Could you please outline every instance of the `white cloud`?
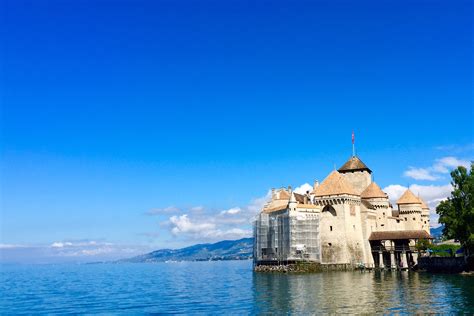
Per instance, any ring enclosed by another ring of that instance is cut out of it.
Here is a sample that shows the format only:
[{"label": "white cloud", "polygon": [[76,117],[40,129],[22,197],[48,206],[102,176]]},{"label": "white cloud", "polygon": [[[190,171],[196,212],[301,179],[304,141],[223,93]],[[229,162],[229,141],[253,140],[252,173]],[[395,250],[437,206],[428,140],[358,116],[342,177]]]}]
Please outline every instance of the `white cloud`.
[{"label": "white cloud", "polygon": [[463,166],[469,169],[470,163],[468,160],[459,159],[455,157],[451,156],[447,156],[439,159],[436,159],[432,166],[423,168],[409,167],[409,169],[404,172],[404,176],[412,178],[416,180],[423,180],[434,181],[440,179],[442,174],[450,173],[450,170],[457,168],[459,166]]},{"label": "white cloud", "polygon": [[203,240],[205,241],[221,239],[237,239],[250,236],[252,231],[237,227],[231,228],[218,228],[214,219],[210,218],[206,221],[195,219],[190,219],[187,214],[179,216],[173,216],[169,219],[172,234],[178,237],[192,238],[194,240]]},{"label": "white cloud", "polygon": [[63,248],[67,246],[70,246],[74,245],[70,242],[55,242],[53,243],[52,243],[50,247],[53,248]]},{"label": "white cloud", "polygon": [[196,207],[191,207],[191,208],[190,210],[194,212],[200,212],[204,210],[204,207],[202,206],[194,206]]},{"label": "white cloud", "polygon": [[308,190],[310,193],[313,189],[313,185],[312,187],[309,183],[304,183],[303,185],[299,186],[294,189],[294,192],[300,194],[305,194]]},{"label": "white cloud", "polygon": [[28,246],[16,244],[6,244],[0,243],[0,249],[11,249],[24,248]]},{"label": "white cloud", "polygon": [[254,217],[262,208],[271,196],[271,191],[269,190],[264,196],[253,199],[246,206],[240,207],[236,206],[225,210],[207,209],[203,207],[197,212],[193,212],[192,208],[185,214],[171,216],[167,221],[160,224],[163,228],[167,227],[175,238],[182,241],[205,242],[217,241],[224,239],[238,239],[251,236],[252,232],[251,225]]},{"label": "white cloud", "polygon": [[144,213],[147,215],[153,216],[154,215],[160,215],[164,214],[177,213],[181,211],[178,207],[174,206],[167,206],[169,207],[162,208],[158,208],[152,209]]},{"label": "white cloud", "polygon": [[240,207],[236,207],[226,210],[220,212],[221,215],[234,215],[240,213],[242,212],[240,211],[242,211]]},{"label": "white cloud", "polygon": [[147,252],[151,250],[148,246],[115,244],[109,242],[93,240],[70,240],[66,241],[56,241],[49,244],[23,245],[0,244],[0,262],[7,262],[44,263],[50,263],[73,262],[77,263],[81,262],[104,261],[115,260],[132,256]]},{"label": "white cloud", "polygon": [[446,157],[439,159],[437,159],[435,164],[433,166],[433,170],[440,173],[447,173],[451,170],[449,169],[454,169],[458,167],[459,166],[464,166],[465,168],[469,168],[470,164],[470,162],[466,160],[462,160],[455,157],[448,156],[450,157]]},{"label": "white cloud", "polygon": [[450,154],[457,153],[461,153],[470,152],[474,151],[474,143],[469,143],[471,144],[461,145],[449,145],[439,146],[435,147],[437,150],[449,152]]},{"label": "white cloud", "polygon": [[433,181],[438,179],[439,177],[433,174],[430,170],[423,168],[419,168],[409,167],[409,169],[404,172],[404,176],[412,178],[418,180],[428,180]]},{"label": "white cloud", "polygon": [[398,200],[405,191],[406,191],[407,187],[396,184],[393,184],[383,188],[383,190],[386,194],[387,193],[393,205],[394,204],[395,205],[396,200]]},{"label": "white cloud", "polygon": [[215,224],[206,222],[201,222],[191,221],[187,214],[179,216],[174,216],[170,217],[169,221],[173,226],[171,232],[175,235],[184,234],[182,233],[200,235],[202,234],[207,235],[209,231],[214,231],[216,226]]}]

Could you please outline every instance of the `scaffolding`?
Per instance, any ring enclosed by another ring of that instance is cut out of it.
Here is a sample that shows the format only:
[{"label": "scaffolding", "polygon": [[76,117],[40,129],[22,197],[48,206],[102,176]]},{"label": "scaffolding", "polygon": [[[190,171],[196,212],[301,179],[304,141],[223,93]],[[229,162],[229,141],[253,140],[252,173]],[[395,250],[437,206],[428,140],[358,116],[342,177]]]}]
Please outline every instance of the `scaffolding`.
[{"label": "scaffolding", "polygon": [[256,264],[268,262],[293,261],[311,261],[320,262],[320,252],[319,221],[320,223],[319,213],[295,212],[290,212],[287,210],[283,212],[267,213],[260,213],[256,218],[254,224],[254,261]]}]

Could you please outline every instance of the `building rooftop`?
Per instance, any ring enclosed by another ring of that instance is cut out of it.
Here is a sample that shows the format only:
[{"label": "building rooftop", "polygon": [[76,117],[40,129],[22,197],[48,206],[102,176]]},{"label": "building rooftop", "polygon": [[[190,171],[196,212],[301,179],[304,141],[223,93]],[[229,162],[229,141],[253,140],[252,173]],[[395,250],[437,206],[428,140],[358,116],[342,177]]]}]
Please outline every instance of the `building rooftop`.
[{"label": "building rooftop", "polygon": [[431,235],[424,230],[403,230],[401,231],[390,231],[372,232],[369,238],[370,241],[383,240],[390,240],[413,239],[433,239]]},{"label": "building rooftop", "polygon": [[289,200],[290,198],[290,193],[284,189],[280,189],[278,193],[278,198],[276,199],[283,200]]},{"label": "building rooftop", "polygon": [[409,189],[407,189],[399,199],[398,198],[397,204],[421,204],[421,202],[419,198],[413,194],[413,192]]},{"label": "building rooftop", "polygon": [[421,208],[427,210],[431,209],[427,206],[427,205],[424,200],[419,197],[418,198],[421,203]]},{"label": "building rooftop", "polygon": [[368,199],[371,198],[387,198],[387,195],[382,190],[375,182],[371,182],[367,187],[361,194],[361,197],[364,198]]},{"label": "building rooftop", "polygon": [[353,156],[349,158],[349,159],[343,166],[338,169],[339,172],[343,173],[347,172],[360,171],[366,171],[370,173],[372,173],[372,172],[357,156]]},{"label": "building rooftop", "polygon": [[358,195],[354,188],[345,180],[344,176],[339,173],[339,172],[334,170],[319,186],[314,189],[312,193],[317,196],[341,195],[344,194],[354,195]]}]

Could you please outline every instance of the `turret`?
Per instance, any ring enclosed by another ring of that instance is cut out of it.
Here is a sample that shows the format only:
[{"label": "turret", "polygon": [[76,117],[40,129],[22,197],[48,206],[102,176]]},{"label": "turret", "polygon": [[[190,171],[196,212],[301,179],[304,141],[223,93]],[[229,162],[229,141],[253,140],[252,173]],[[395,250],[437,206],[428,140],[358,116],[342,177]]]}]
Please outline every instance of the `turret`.
[{"label": "turret", "polygon": [[421,215],[422,227],[429,235],[430,233],[430,209],[424,201],[424,200],[419,197],[418,198],[421,203],[421,208],[422,210]]},{"label": "turret", "polygon": [[295,197],[295,194],[293,193],[291,193],[291,197],[289,201],[288,206],[289,210],[292,211],[296,210],[297,205],[297,201]]},{"label": "turret", "polygon": [[384,192],[382,190],[375,182],[371,182],[367,187],[361,194],[361,198],[368,201],[372,205],[377,209],[380,208],[387,209],[390,207],[390,203],[387,194]]},{"label": "turret", "polygon": [[422,220],[421,221],[422,206],[420,200],[408,188],[399,199],[397,202],[399,211],[399,217],[404,221],[406,230],[419,230],[423,229]]}]

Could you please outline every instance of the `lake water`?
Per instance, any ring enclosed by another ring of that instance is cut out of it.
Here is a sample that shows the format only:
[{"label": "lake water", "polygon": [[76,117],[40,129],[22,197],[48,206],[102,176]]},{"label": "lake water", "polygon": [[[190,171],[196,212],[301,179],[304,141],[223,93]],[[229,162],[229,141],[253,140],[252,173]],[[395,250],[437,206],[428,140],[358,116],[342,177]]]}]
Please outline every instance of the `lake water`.
[{"label": "lake water", "polygon": [[0,314],[35,313],[178,313],[222,314],[311,313],[323,314],[330,313],[460,313],[474,314],[474,276],[450,275],[433,275],[424,273],[390,272],[375,273],[343,272],[292,275],[278,274],[257,274],[252,272],[251,261],[228,261],[224,262],[201,262],[142,264],[46,265],[1,265],[0,278]]}]

